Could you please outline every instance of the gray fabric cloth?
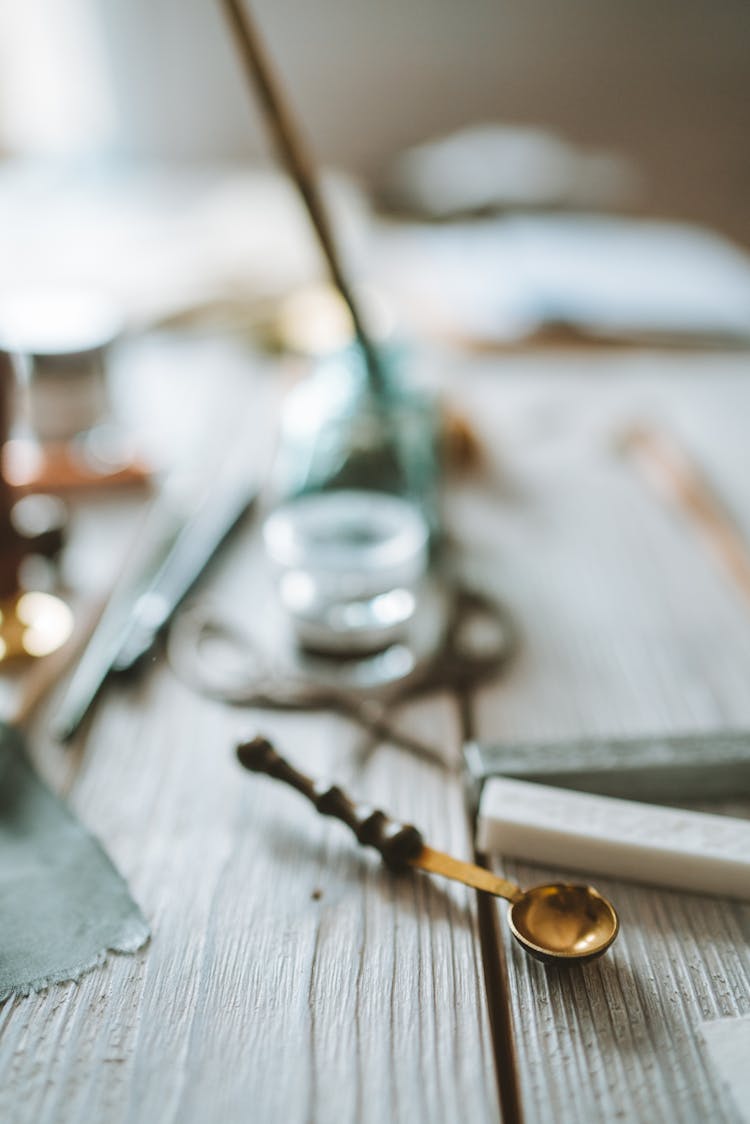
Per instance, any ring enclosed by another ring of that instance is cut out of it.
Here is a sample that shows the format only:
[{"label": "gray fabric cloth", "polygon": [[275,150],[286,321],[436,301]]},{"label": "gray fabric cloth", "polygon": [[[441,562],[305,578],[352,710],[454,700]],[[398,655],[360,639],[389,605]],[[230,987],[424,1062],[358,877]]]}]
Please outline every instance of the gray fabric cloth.
[{"label": "gray fabric cloth", "polygon": [[12,995],[24,995],[63,981],[74,980],[105,960],[107,952],[134,952],[147,941],[150,929],[130,896],[126,885],[100,846],[36,776],[25,755],[22,735],[10,727],[0,725],[0,1002]]}]

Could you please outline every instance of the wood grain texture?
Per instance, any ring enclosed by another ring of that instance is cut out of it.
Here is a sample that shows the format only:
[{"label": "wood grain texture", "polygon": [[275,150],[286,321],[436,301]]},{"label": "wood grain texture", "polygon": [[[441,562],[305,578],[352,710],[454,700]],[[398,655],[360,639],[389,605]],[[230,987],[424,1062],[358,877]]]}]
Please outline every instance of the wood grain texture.
[{"label": "wood grain texture", "polygon": [[[463,537],[483,538],[476,569],[511,603],[523,624],[524,650],[510,676],[476,700],[476,735],[490,742],[738,727],[750,719],[746,674],[750,653],[750,615],[741,597],[678,511],[665,507],[615,451],[613,438],[623,425],[644,418],[667,429],[693,451],[724,496],[745,534],[750,537],[746,423],[750,402],[745,357],[651,356],[527,360],[484,367],[468,390],[495,455],[495,493],[469,492],[452,510]],[[502,904],[495,917],[505,959],[522,1105],[526,1124],[607,1120],[734,1121],[734,1113],[699,1041],[699,1022],[750,1011],[750,909],[747,905],[596,879],[621,912],[622,935],[609,955],[588,968],[547,969],[526,957],[509,938]],[[527,885],[567,873],[510,861],[496,864],[500,872]]]},{"label": "wood grain texture", "polygon": [[[136,957],[116,958],[78,983],[0,1009],[0,1119],[15,1123],[185,1121],[496,1120],[498,1113],[475,910],[469,891],[420,876],[396,877],[353,842],[344,826],[318,818],[295,792],[241,772],[231,754],[236,738],[262,728],[307,772],[341,781],[352,793],[418,825],[430,844],[468,858],[471,850],[461,792],[451,774],[386,746],[363,758],[361,733],[333,715],[246,714],[194,697],[159,659],[141,682],[112,684],[89,729],[68,756],[38,739],[35,763],[104,842],[154,927],[154,940]],[[746,535],[750,536],[745,425],[750,399],[744,356],[554,355],[476,361],[460,384],[462,402],[476,417],[491,458],[484,477],[453,488],[447,508],[470,575],[511,604],[523,627],[524,649],[508,674],[474,700],[475,733],[492,742],[695,730],[749,725],[750,613],[678,511],[664,507],[614,449],[618,429],[642,418],[664,425],[698,455]],[[507,1001],[513,1027],[521,1105],[526,1124],[596,1120],[733,1121],[732,1111],[695,1032],[699,1022],[750,1011],[750,909],[739,904],[610,882],[600,884],[622,912],[623,932],[611,954],[588,968],[547,969],[526,957],[509,939],[501,904],[493,914],[507,980],[492,1005]],[[247,528],[209,578],[218,612],[232,611],[269,644],[277,640],[272,596],[259,571],[257,541]],[[149,420],[156,438],[155,387],[201,384],[201,369],[216,376],[210,348],[168,348],[141,358]],[[103,542],[119,553],[135,513],[82,510],[72,573],[85,570],[89,542],[96,541],[89,579],[99,589],[106,578]],[[438,743],[449,760],[459,751],[458,708],[446,694],[410,704],[400,716],[412,732]],[[504,872],[526,884],[559,873],[509,862]],[[223,354],[235,395],[242,395],[242,363]],[[257,427],[257,383],[250,383],[248,413]]]},{"label": "wood grain texture", "polygon": [[[271,780],[247,775],[234,760],[234,742],[249,730],[262,729],[304,770],[341,781],[358,798],[379,803],[396,817],[416,822],[433,845],[471,858],[470,834],[457,775],[385,745],[360,762],[361,732],[337,716],[263,714],[234,711],[190,694],[159,658],[144,679],[112,685],[71,755],[38,740],[35,761],[49,781],[68,790],[73,809],[103,842],[151,923],[154,937],[136,957],[116,957],[74,985],[6,1004],[0,1012],[0,1119],[18,1124],[102,1121],[120,1124],[264,1121],[496,1121],[498,1107],[473,894],[466,889],[413,874],[397,876],[385,870],[377,855],[359,848],[344,825],[322,819],[296,794]],[[203,591],[266,640],[274,630],[273,597],[259,570],[256,530],[247,527],[222,558]],[[441,746],[447,758],[457,758],[459,729],[455,704],[445,695],[404,707],[404,726]],[[101,545],[93,516],[81,530]],[[205,364],[205,378],[215,379],[215,364]],[[76,557],[87,558],[82,538]]]}]

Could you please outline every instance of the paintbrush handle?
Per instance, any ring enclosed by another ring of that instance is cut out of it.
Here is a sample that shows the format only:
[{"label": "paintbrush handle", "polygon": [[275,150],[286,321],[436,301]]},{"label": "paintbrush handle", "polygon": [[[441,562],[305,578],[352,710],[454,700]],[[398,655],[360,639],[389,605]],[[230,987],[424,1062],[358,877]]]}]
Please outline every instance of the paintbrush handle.
[{"label": "paintbrush handle", "polygon": [[422,835],[414,826],[393,821],[383,812],[367,805],[354,803],[339,786],[314,781],[296,769],[280,755],[266,738],[258,736],[237,746],[237,758],[247,770],[265,774],[288,784],[310,800],[321,814],[331,816],[342,821],[353,831],[360,843],[378,850],[389,867],[397,869],[406,865],[420,854],[424,846]]},{"label": "paintbrush handle", "polygon": [[279,156],[300,193],[317,236],[333,281],[349,310],[358,341],[366,360],[368,374],[374,390],[382,392],[385,380],[378,351],[365,325],[356,299],[342,262],[319,187],[315,166],[303,142],[295,120],[274,72],[246,3],[241,0],[220,0],[233,34],[247,74],[258,98]]}]

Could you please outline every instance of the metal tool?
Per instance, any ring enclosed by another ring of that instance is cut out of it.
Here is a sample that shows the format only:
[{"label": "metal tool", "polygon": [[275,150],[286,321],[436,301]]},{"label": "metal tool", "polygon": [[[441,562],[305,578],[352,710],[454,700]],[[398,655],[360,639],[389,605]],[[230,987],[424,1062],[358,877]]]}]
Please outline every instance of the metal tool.
[{"label": "metal tool", "polygon": [[257,470],[249,465],[245,452],[241,457],[232,459],[216,477],[204,496],[186,512],[168,499],[157,501],[151,513],[150,528],[146,535],[149,547],[137,566],[126,570],[111,597],[66,690],[53,723],[53,733],[59,740],[68,741],[79,727],[110,672],[128,670],[149,651],[161,630],[202,573],[210,560],[256,496],[259,486]]},{"label": "metal tool", "polygon": [[58,740],[67,741],[74,735],[93,703],[111,670],[119,652],[133,606],[152,581],[177,536],[179,525],[177,513],[170,510],[169,506],[158,502],[151,509],[143,535],[148,545],[135,568],[128,565],[115,584],[100,617],[67,685],[52,722],[52,733]]},{"label": "metal tool", "polygon": [[159,633],[192,587],[212,556],[257,495],[258,483],[256,474],[245,463],[218,479],[216,485],[182,529],[151,584],[134,605],[120,649],[113,666],[116,671],[128,671],[151,650]]},{"label": "metal tool", "polygon": [[[350,660],[342,670],[334,661],[327,666],[327,679],[274,664],[248,634],[197,605],[184,613],[173,623],[168,642],[168,654],[172,667],[182,680],[204,695],[235,705],[287,710],[333,710],[355,721],[379,742],[387,740],[419,756],[447,764],[436,747],[401,730],[391,717],[394,706],[408,697],[445,688],[459,690],[475,686],[495,676],[516,651],[517,635],[511,616],[502,605],[474,591],[459,588],[450,590],[446,626],[435,648],[422,662],[412,661],[403,680],[379,685],[375,673],[373,686],[386,686],[386,697],[368,694],[336,681],[336,674],[352,673]],[[372,667],[372,660],[362,661]]]},{"label": "metal tool", "polygon": [[290,785],[311,801],[319,812],[341,820],[353,831],[360,843],[374,847],[392,869],[416,867],[448,878],[509,901],[508,919],[512,934],[520,945],[534,957],[548,963],[571,961],[585,962],[601,955],[614,941],[620,927],[615,907],[591,886],[560,883],[541,885],[524,891],[517,885],[473,864],[461,861],[425,845],[421,833],[413,826],[394,822],[382,811],[354,803],[339,787],[316,783],[297,770],[280,756],[268,740],[259,736],[237,746],[237,758],[247,770],[268,775]]}]

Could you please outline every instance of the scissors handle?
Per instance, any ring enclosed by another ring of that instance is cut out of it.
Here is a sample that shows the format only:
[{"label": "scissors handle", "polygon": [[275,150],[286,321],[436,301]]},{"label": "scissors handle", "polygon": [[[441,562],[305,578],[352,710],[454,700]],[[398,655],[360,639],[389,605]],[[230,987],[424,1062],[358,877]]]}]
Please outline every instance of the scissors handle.
[{"label": "scissors handle", "polygon": [[429,688],[444,686],[455,688],[472,688],[497,675],[505,663],[514,656],[518,643],[518,637],[512,616],[502,603],[476,590],[458,586],[454,591],[447,631],[443,645],[427,672],[424,685]]},{"label": "scissors handle", "polygon": [[389,867],[396,869],[404,867],[422,851],[424,844],[423,836],[414,826],[393,821],[383,812],[366,805],[353,802],[339,786],[315,781],[297,770],[277,752],[269,740],[261,736],[238,745],[236,751],[240,765],[251,771],[266,774],[292,786],[311,801],[319,812],[341,820],[353,831],[360,843],[371,846],[378,850]]}]

